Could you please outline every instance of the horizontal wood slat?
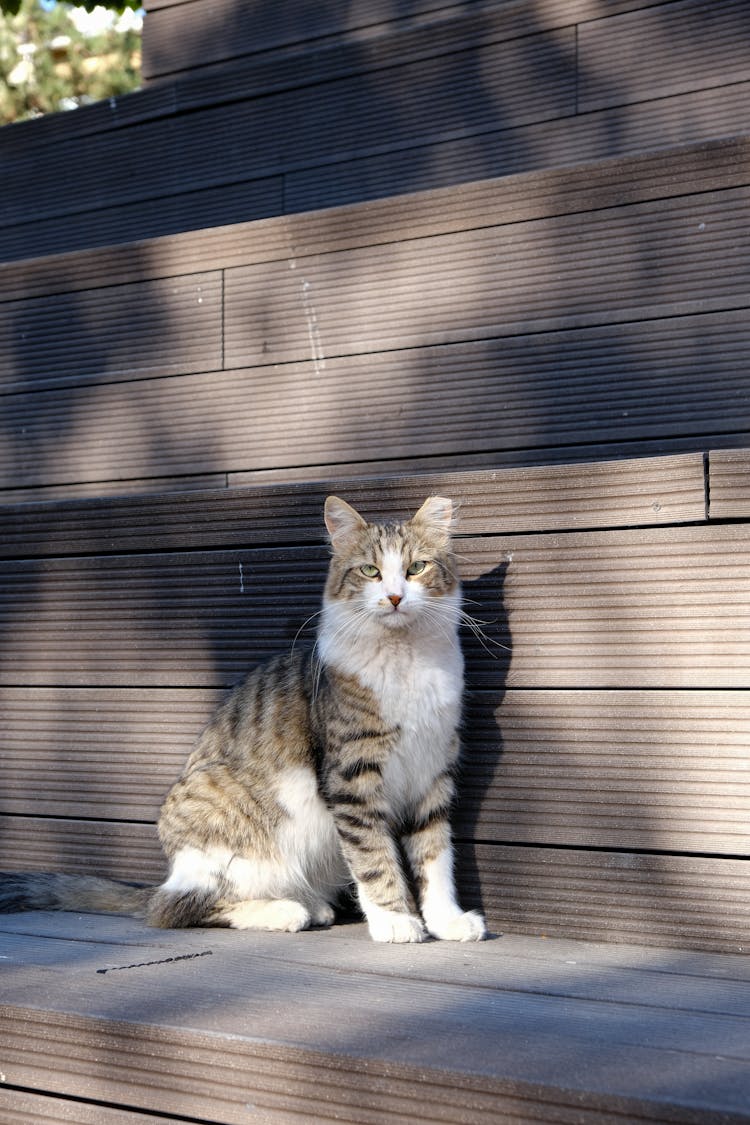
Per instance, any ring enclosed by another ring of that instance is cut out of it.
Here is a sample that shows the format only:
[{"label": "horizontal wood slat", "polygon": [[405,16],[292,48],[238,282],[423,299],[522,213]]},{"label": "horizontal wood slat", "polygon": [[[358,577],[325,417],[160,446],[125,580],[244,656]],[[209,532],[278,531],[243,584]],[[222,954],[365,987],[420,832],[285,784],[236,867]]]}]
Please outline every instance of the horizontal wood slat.
[{"label": "horizontal wood slat", "polygon": [[0,443],[0,483],[12,487],[318,466],[314,476],[336,476],[337,463],[371,461],[365,472],[374,473],[390,460],[485,453],[485,459],[557,447],[574,449],[582,443],[603,445],[591,458],[606,456],[606,444],[628,441],[636,453],[638,441],[680,439],[704,449],[702,435],[750,430],[750,402],[739,359],[750,345],[750,330],[744,313],[726,313],[497,339],[240,370],[14,395],[3,401],[4,442]]},{"label": "horizontal wood slat", "polygon": [[[707,3],[627,4],[607,4],[606,17],[595,0],[435,6],[386,19],[353,11],[292,9],[297,28],[286,48],[258,50],[267,20],[284,29],[290,13],[257,11],[253,19],[225,15],[197,2],[155,11],[146,22],[144,54],[147,72],[151,50],[164,57],[157,69],[178,65],[175,81],[89,108],[81,115],[61,115],[54,129],[49,122],[26,122],[0,143],[6,157],[3,205],[0,209],[0,256],[23,258],[154,235],[434,187],[744,132],[748,95],[737,87],[748,75],[740,57],[746,29],[741,3],[723,3],[721,17],[711,18]],[[347,24],[354,30],[302,41],[311,20]],[[24,187],[32,175],[36,186],[36,225],[27,221]],[[61,167],[77,169],[76,191],[57,191]],[[645,34],[652,50],[632,58]],[[231,59],[213,65],[228,45]],[[589,100],[577,105],[577,89],[584,90]]]},{"label": "horizontal wood slat", "polygon": [[744,692],[560,692],[508,690],[499,703],[476,692],[466,715],[466,749],[458,823],[459,834],[478,840],[684,852],[750,854],[750,696]]},{"label": "horizontal wood slat", "polygon": [[[460,891],[467,905],[481,905],[495,930],[601,941],[614,941],[730,952],[746,952],[750,902],[747,860],[615,851],[487,844],[479,842],[457,846],[457,872]],[[4,866],[18,870],[58,870],[155,883],[164,878],[165,868],[153,825],[58,818],[0,816],[0,836]]]},{"label": "horizontal wood slat", "polygon": [[[727,854],[750,853],[750,766],[746,750],[750,734],[750,698],[746,692],[585,692],[507,691],[500,703],[491,693],[474,692],[467,707],[460,797],[455,821],[458,838],[478,841]],[[162,801],[220,696],[212,691],[4,688],[0,693],[6,783],[0,798],[0,813],[7,815],[155,821]]]},{"label": "horizontal wood slat", "polygon": [[[290,167],[318,164],[385,146],[441,138],[455,132],[470,133],[497,126],[498,114],[507,127],[575,112],[574,29],[562,28],[503,42],[474,43],[466,50],[459,40],[451,53],[405,63],[394,60],[386,70],[319,81],[235,102],[232,106],[202,106],[189,113],[138,123],[138,145],[134,146],[128,128],[67,141],[66,154],[75,164],[79,187],[75,209],[127,204],[143,199],[276,175]],[[0,210],[0,227],[22,222],[28,217],[21,186],[28,178],[35,157],[10,159],[4,170],[7,184]],[[35,179],[35,209],[40,219],[68,213],[70,205],[55,187],[55,178],[47,175]],[[529,74],[539,76],[536,83],[524,85]]]},{"label": "horizontal wood slat", "polygon": [[696,92],[532,124],[486,132],[480,137],[461,137],[397,149],[318,167],[292,170],[284,174],[286,210],[290,213],[343,205],[360,198],[371,199],[548,168],[571,165],[617,155],[624,156],[715,137],[742,135],[750,110],[750,82]]},{"label": "horizontal wood slat", "polygon": [[[467,606],[485,625],[486,642],[466,638],[473,684],[487,687],[749,687],[750,657],[746,628],[750,542],[747,527],[709,526],[462,540],[460,548]],[[8,685],[217,686],[230,682],[253,662],[290,646],[306,619],[317,612],[325,568],[324,548],[281,548],[4,563],[0,569],[0,624],[4,637],[0,676]],[[312,637],[311,626],[300,635],[300,644]]]},{"label": "horizontal wood slat", "polygon": [[238,7],[234,0],[192,0],[178,4],[161,0],[150,0],[145,6],[149,16],[144,37],[143,75],[146,82],[158,77],[233,59],[239,55],[309,49],[309,45],[336,42],[351,36],[364,39],[396,31],[401,23],[407,25],[418,17],[445,18],[466,8],[446,0],[412,0],[400,4],[397,11],[382,0],[357,0],[353,3],[314,4],[278,3],[272,6],[256,4],[250,12]]},{"label": "horizontal wood slat", "polygon": [[750,514],[750,451],[742,449],[735,450],[720,450],[712,452],[710,459],[710,516],[715,519],[738,518],[747,518]]},{"label": "horizontal wood slat", "polygon": [[536,848],[479,844],[459,847],[457,866],[465,899],[480,898],[494,924],[504,931],[552,937],[563,936],[590,941],[632,942],[647,945],[747,953],[750,894],[748,887],[748,861],[739,859],[650,854],[601,850]]},{"label": "horizontal wood slat", "polygon": [[[0,304],[0,392],[37,391],[46,387],[78,386],[91,382],[123,381],[212,369],[222,364],[222,278],[217,272],[170,279],[120,285],[83,292]],[[45,400],[33,397],[41,410]]]},{"label": "horizontal wood slat", "polygon": [[154,824],[104,820],[76,820],[68,818],[0,816],[0,844],[5,870],[26,870],[55,871],[85,874],[95,872],[100,875],[156,885],[166,877],[166,867]]},{"label": "horizontal wood slat", "polygon": [[135,244],[72,252],[64,257],[0,264],[0,299],[5,299],[72,291],[104,285],[280,260],[285,262],[302,251],[308,256],[339,250],[360,248],[535,219],[550,218],[590,210],[593,200],[599,209],[622,204],[670,199],[675,193],[675,184],[688,183],[695,194],[747,185],[750,141],[741,137],[682,146],[663,152],[600,161],[570,169],[550,169],[349,206],[345,209],[286,216],[203,231],[194,231]]},{"label": "horizontal wood slat", "polygon": [[750,243],[745,245],[743,220],[750,198],[750,189],[737,189],[698,198],[687,197],[550,220],[497,227],[355,251],[295,257],[289,262],[242,267],[228,271],[226,281],[226,366],[288,361],[309,357],[320,367],[327,357],[571,327],[641,319],[725,307],[739,300],[746,280],[744,266]]},{"label": "horizontal wood slat", "polygon": [[580,111],[585,112],[607,105],[673,95],[703,86],[725,85],[750,78],[750,63],[745,49],[750,33],[750,12],[743,0],[725,0],[720,4],[708,4],[701,0],[679,0],[675,3],[654,4],[647,9],[581,24],[579,32]]},{"label": "horizontal wood slat", "polygon": [[0,1089],[0,1122],[4,1125],[30,1125],[38,1124],[62,1125],[67,1122],[73,1125],[164,1125],[164,1118],[125,1109],[120,1109],[94,1104],[88,1105],[76,1100],[67,1101],[61,1098],[30,1092]]},{"label": "horizontal wood slat", "polygon": [[[453,981],[447,992],[451,1003],[441,1019],[437,1011],[443,991],[428,983],[372,980],[369,973],[346,975],[291,969],[285,982],[273,957],[267,964],[248,958],[258,981],[230,991],[236,1002],[262,1010],[262,1027],[267,1027],[266,1004],[257,993],[284,995],[293,983],[302,999],[295,1007],[302,1015],[295,1041],[286,1033],[252,1037],[236,1015],[233,1023],[239,1030],[228,1034],[214,1017],[205,990],[205,966],[198,960],[191,989],[193,1015],[158,1029],[150,1018],[133,1019],[124,981],[111,985],[112,1009],[127,1013],[127,1020],[94,1018],[69,1001],[60,979],[55,980],[56,1009],[45,1016],[20,996],[4,1006],[2,1033],[14,1032],[6,1066],[17,1086],[31,1088],[53,1075],[54,1089],[66,1096],[84,1090],[88,1099],[134,1104],[161,1113],[200,1114],[202,1120],[244,1125],[249,1096],[256,1114],[290,1125],[299,1117],[345,1121],[357,1125],[424,1122],[496,1123],[554,1121],[563,1125],[618,1125],[619,1120],[686,1125],[741,1125],[740,1105],[746,1086],[740,1073],[745,1054],[732,1061],[728,1086],[717,1099],[722,1109],[714,1112],[692,1093],[684,1072],[689,1061],[693,1078],[710,1070],[710,1053],[732,1038],[733,1018],[698,1012],[682,1028],[642,1004],[633,1012],[626,1003],[609,1006],[552,997],[510,997]],[[387,1035],[398,1019],[429,1027],[433,1056],[426,1059],[420,1040],[413,1035],[395,1058],[397,1034]],[[330,1013],[325,1042],[337,1028],[336,1045],[323,1052],[314,1044],[326,1001]],[[388,998],[389,1016],[377,1021],[380,1032],[373,1034],[371,1006],[376,989]],[[621,1030],[617,1053],[601,1038],[600,1021],[605,1014]],[[345,996],[356,996],[357,1019],[340,1017]],[[576,1081],[581,1053],[589,1060],[587,1080]],[[648,1030],[648,1046],[637,1043],[635,1021]],[[538,1049],[521,1054],[520,1040],[536,1042]],[[570,1020],[577,1031],[573,1038],[562,1030]],[[701,1030],[707,1038],[690,1056]],[[362,1030],[363,1019],[370,1019],[370,1035]],[[473,1064],[460,1068],[471,1049]],[[453,1034],[453,1051],[449,1054],[447,1036]],[[15,980],[30,976],[16,969]],[[140,998],[144,986],[131,986]],[[490,1045],[499,1047],[488,1060]]]},{"label": "horizontal wood slat", "polygon": [[379,477],[249,489],[238,488],[192,494],[30,504],[0,508],[3,529],[0,558],[144,550],[264,544],[274,541],[319,542],[324,536],[322,513],[325,495],[338,491],[370,518],[404,518],[417,510],[428,494],[449,495],[459,506],[457,533],[466,534],[699,522],[705,517],[705,489],[703,457],[700,453],[670,457],[490,471],[423,474],[388,480]]}]

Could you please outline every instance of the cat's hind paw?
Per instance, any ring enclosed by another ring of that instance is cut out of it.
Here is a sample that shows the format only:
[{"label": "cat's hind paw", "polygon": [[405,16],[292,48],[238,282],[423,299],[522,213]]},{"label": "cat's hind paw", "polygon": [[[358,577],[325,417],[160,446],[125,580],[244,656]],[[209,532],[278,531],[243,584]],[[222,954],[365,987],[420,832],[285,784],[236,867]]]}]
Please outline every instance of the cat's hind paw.
[{"label": "cat's hind paw", "polygon": [[332,905],[322,900],[313,905],[311,909],[311,925],[319,927],[329,927],[333,925],[335,918],[335,912]]},{"label": "cat's hind paw", "polygon": [[484,919],[478,911],[468,911],[457,915],[445,922],[430,927],[430,932],[437,938],[442,940],[466,942],[483,940],[486,936],[486,928]]},{"label": "cat's hind paw", "polygon": [[308,928],[311,923],[311,914],[303,904],[291,899],[279,899],[277,900],[248,900],[235,903],[224,908],[221,914],[221,923],[235,929],[249,929],[291,932],[297,932]]}]

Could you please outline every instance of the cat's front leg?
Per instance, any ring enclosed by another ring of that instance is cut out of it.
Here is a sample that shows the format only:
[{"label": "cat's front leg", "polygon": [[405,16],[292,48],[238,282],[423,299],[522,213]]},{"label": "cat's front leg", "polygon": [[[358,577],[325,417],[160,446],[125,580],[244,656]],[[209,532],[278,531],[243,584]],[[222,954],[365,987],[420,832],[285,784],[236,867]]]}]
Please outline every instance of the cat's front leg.
[{"label": "cat's front leg", "polygon": [[346,766],[329,780],[329,803],[338,832],[343,853],[356,884],[360,904],[367,920],[371,937],[376,941],[397,943],[422,942],[427,936],[422,920],[415,911],[414,902],[403,871],[399,852],[382,805],[382,787],[379,768],[375,763],[368,763],[367,769],[361,768],[355,777]]},{"label": "cat's front leg", "polygon": [[437,778],[415,812],[412,823],[404,838],[404,846],[418,889],[421,913],[429,933],[438,939],[458,941],[480,941],[486,936],[485,921],[478,911],[463,911],[457,900],[454,880],[453,861],[449,815],[454,792],[453,782],[450,772],[446,771]]}]

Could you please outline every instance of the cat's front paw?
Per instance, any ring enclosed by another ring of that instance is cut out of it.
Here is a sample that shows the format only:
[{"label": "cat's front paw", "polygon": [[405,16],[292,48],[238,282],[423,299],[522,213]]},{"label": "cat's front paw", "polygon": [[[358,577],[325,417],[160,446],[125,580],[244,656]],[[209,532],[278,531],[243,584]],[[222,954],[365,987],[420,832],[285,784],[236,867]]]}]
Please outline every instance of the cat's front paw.
[{"label": "cat's front paw", "polygon": [[467,911],[437,924],[430,926],[430,932],[437,938],[443,940],[467,942],[484,940],[486,933],[486,928],[484,919],[478,911]]},{"label": "cat's front paw", "polygon": [[391,943],[412,943],[424,941],[427,936],[425,928],[420,918],[412,914],[384,911],[378,911],[375,916],[368,917],[368,924],[371,937],[375,941]]}]

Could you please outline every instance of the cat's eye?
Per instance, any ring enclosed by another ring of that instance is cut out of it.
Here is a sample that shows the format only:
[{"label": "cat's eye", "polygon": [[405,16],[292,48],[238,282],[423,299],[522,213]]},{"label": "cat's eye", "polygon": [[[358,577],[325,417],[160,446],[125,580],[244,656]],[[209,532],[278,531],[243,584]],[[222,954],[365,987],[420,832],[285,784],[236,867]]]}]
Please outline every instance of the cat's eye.
[{"label": "cat's eye", "polygon": [[371,564],[364,564],[360,566],[360,572],[366,577],[370,579],[376,579],[380,578],[380,572],[377,567]]},{"label": "cat's eye", "polygon": [[408,576],[413,576],[421,574],[426,569],[426,563],[421,560],[416,560],[409,565],[406,572]]}]

